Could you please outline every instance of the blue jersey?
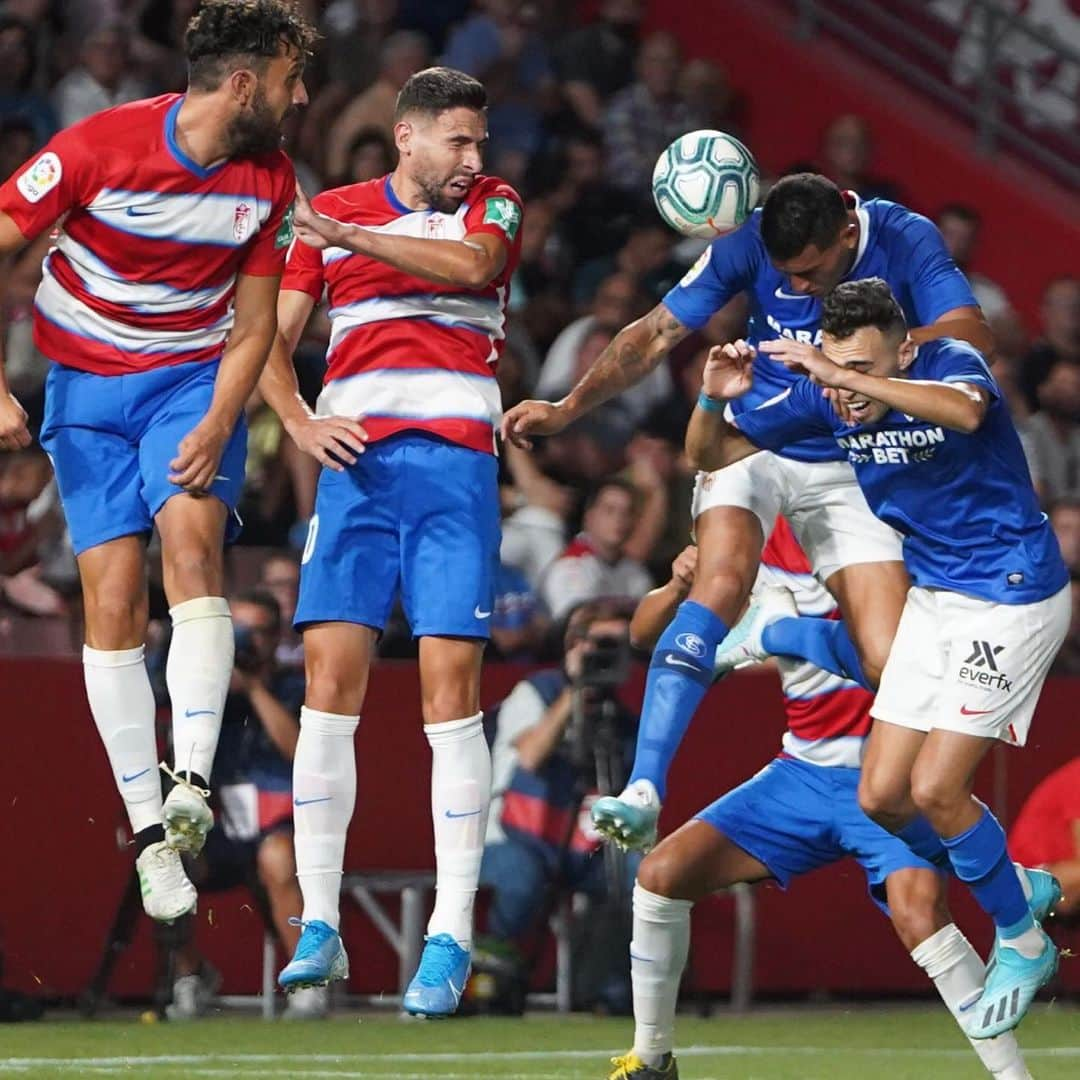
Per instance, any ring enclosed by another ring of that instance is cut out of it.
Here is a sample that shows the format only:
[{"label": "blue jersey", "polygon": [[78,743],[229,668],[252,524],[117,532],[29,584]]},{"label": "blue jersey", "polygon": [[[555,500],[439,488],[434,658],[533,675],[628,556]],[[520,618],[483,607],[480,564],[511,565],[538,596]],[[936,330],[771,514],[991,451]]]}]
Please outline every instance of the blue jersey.
[{"label": "blue jersey", "polygon": [[918,586],[944,589],[999,603],[1028,604],[1053,596],[1069,579],[1054,533],[1040,508],[1016,429],[986,364],[978,352],[965,343],[948,339],[921,346],[909,373],[914,380],[972,383],[990,392],[990,402],[983,424],[969,435],[892,410],[878,423],[851,426],[841,421],[818,387],[802,377],[781,398],[739,415],[737,425],[754,444],[773,450],[814,435],[830,437],[851,463],[872,512],[904,535],[904,560],[913,582]]},{"label": "blue jersey", "polygon": [[[665,297],[663,303],[681,323],[691,329],[699,329],[736,294],[746,291],[751,305],[747,341],[755,345],[761,341],[784,337],[816,345],[820,343],[821,300],[792,293],[789,279],[771,264],[761,237],[759,209],[739,230],[715,239],[698,262]],[[911,327],[931,324],[953,308],[978,305],[969,284],[948,253],[937,228],[927,219],[887,200],[874,199],[855,204],[860,226],[860,239],[854,262],[845,280],[881,277],[889,284]],[[797,378],[779,363],[761,355],[755,363],[753,391],[731,407],[735,416],[781,393]],[[782,449],[783,456],[805,461],[843,460],[831,439],[816,438]]]}]

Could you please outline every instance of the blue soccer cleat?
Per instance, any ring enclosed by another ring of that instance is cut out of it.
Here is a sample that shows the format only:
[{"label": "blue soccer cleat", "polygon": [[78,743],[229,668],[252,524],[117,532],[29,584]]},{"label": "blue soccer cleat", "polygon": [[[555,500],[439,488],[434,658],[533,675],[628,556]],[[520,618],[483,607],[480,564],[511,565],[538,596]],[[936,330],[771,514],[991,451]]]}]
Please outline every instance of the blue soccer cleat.
[{"label": "blue soccer cleat", "polygon": [[961,1022],[965,1032],[971,1040],[992,1038],[1016,1027],[1026,1014],[1038,991],[1052,979],[1058,968],[1059,957],[1057,948],[1042,929],[1038,928],[1044,944],[1043,950],[1038,957],[1029,958],[995,940],[992,962],[987,970],[986,981],[981,995],[973,1002],[961,1006],[961,1011],[968,1014]]},{"label": "blue soccer cleat", "polygon": [[446,1017],[456,1012],[471,970],[471,953],[460,946],[449,933],[441,933],[427,938],[419,966],[403,997],[403,1007],[409,1014],[431,1017]]},{"label": "blue soccer cleat", "polygon": [[303,923],[295,919],[289,919],[293,925],[301,925],[303,930],[293,958],[279,974],[278,983],[286,991],[309,987],[323,986],[333,980],[346,979],[349,973],[348,959],[339,933],[324,922],[317,920]]},{"label": "blue soccer cleat", "polygon": [[1043,923],[1062,898],[1062,892],[1060,884],[1053,874],[1044,870],[1024,868],[1027,878],[1032,890],[1032,894],[1028,901],[1032,915],[1037,922]]},{"label": "blue soccer cleat", "polygon": [[780,618],[798,617],[798,611],[793,594],[786,587],[777,585],[765,585],[755,590],[745,614],[728,633],[718,646],[714,662],[714,676],[719,677],[737,668],[763,661],[771,655],[762,643],[762,635],[766,627]]},{"label": "blue soccer cleat", "polygon": [[656,845],[657,838],[657,827],[661,804],[655,787],[649,780],[639,780],[632,783],[618,796],[606,796],[596,800],[591,809],[592,822],[597,832],[624,850],[646,852]]}]

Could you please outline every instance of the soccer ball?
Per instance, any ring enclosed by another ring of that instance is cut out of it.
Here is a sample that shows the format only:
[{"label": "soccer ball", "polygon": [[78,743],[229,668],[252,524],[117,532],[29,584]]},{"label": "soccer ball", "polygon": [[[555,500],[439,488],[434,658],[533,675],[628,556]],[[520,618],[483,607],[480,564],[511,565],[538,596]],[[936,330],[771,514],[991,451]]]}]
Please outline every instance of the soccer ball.
[{"label": "soccer ball", "polygon": [[699,130],[681,136],[669,145],[659,157],[653,172],[652,189],[655,203],[662,217],[672,228],[686,236],[710,238],[740,226],[757,204],[759,193],[759,171],[752,154],[738,139],[719,131]]}]

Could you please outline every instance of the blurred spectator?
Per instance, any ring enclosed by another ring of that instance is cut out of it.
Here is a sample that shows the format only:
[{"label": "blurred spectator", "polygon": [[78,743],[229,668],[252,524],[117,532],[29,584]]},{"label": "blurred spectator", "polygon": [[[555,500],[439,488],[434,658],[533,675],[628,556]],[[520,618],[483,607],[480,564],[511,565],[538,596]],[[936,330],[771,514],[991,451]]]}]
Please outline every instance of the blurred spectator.
[{"label": "blurred spectator", "polygon": [[637,525],[626,547],[626,554],[646,564],[653,575],[663,575],[674,557],[687,543],[691,523],[688,511],[691,501],[695,473],[681,467],[682,439],[673,442],[646,420],[634,436],[627,449],[627,467],[621,475],[634,487],[641,507]]},{"label": "blurred spectator", "polygon": [[44,144],[57,129],[56,117],[48,100],[34,89],[34,78],[36,59],[35,33],[30,24],[13,16],[0,14],[0,121],[21,119],[30,124],[34,131],[37,145]]},{"label": "blurred spectator", "polygon": [[603,123],[608,152],[608,164],[613,182],[626,189],[639,192],[648,190],[657,157],[673,139],[686,132],[704,127],[704,117],[681,97],[677,86],[683,52],[676,38],[668,32],[658,31],[643,41],[636,64],[637,81],[614,95],[609,104]]},{"label": "blurred spectator", "polygon": [[695,111],[703,128],[721,131],[738,136],[739,125],[736,115],[737,100],[725,70],[712,60],[697,58],[685,63],[679,76],[678,86],[679,94],[691,109]]},{"label": "blurred spectator", "polygon": [[550,625],[550,621],[533,587],[523,573],[515,567],[501,563],[496,579],[496,593],[493,611],[490,621],[491,642],[497,655],[501,658],[515,660],[534,660],[540,651]]},{"label": "blurred spectator", "polygon": [[658,303],[684,275],[686,268],[672,257],[677,235],[660,220],[653,212],[641,215],[622,245],[614,254],[591,261],[580,268],[573,280],[573,298],[577,304],[587,304],[592,300],[599,283],[610,274],[620,272],[632,275],[652,304]]},{"label": "blurred spectator", "polygon": [[834,119],[824,131],[821,147],[821,166],[815,170],[830,178],[843,190],[854,190],[862,199],[879,198],[898,200],[898,190],[894,183],[867,172],[873,157],[872,135],[866,120],[854,114],[845,114]]},{"label": "blurred spectator", "polygon": [[341,179],[341,183],[348,184],[362,183],[385,175],[393,170],[396,164],[396,149],[392,141],[378,128],[366,128],[359,131],[348,148],[345,174]]},{"label": "blurred spectator", "polygon": [[1041,409],[1027,420],[1025,426],[1032,453],[1029,464],[1036,487],[1044,503],[1080,497],[1080,365],[1062,360],[1055,364],[1036,391]]},{"label": "blurred spectator", "polygon": [[357,135],[366,128],[374,128],[393,141],[394,111],[398,92],[410,75],[428,66],[430,55],[427,40],[414,31],[396,31],[386,39],[380,51],[379,75],[375,82],[348,104],[333,123],[326,138],[324,172],[332,185],[339,183],[346,174],[350,150]]},{"label": "blurred spectator", "polygon": [[621,480],[610,479],[601,483],[586,499],[582,530],[561,555],[545,571],[540,584],[540,593],[553,617],[558,619],[583,602],[603,597],[637,600],[652,587],[651,578],[642,563],[626,556],[626,546],[634,531],[638,516],[634,488]]},{"label": "blurred spectator", "polygon": [[556,47],[556,60],[564,94],[580,121],[589,127],[598,128],[603,124],[604,101],[629,84],[634,65],[638,42],[638,29],[643,9],[642,0],[604,0],[594,21],[566,36]]},{"label": "blurred spectator", "polygon": [[280,637],[275,656],[276,662],[280,667],[303,669],[303,655],[302,638],[293,627],[298,595],[300,571],[299,559],[296,553],[285,551],[270,554],[262,565],[258,587],[271,595],[278,604],[281,620]]},{"label": "blurred spectator", "polygon": [[[1055,910],[1059,916],[1074,917],[1080,913],[1080,756],[1077,756],[1048,775],[1035,787],[1023,805],[1009,835],[1009,850],[1011,857],[1026,866],[1045,868],[1055,876],[1062,886],[1063,898]],[[1074,641],[1079,607],[1074,592]]]},{"label": "blurred spectator", "polygon": [[[488,120],[493,149],[500,155],[511,149],[528,157],[538,149],[542,135],[542,119],[545,109],[553,105],[554,82],[545,44],[535,28],[538,13],[534,4],[517,0],[477,0],[475,11],[451,31],[441,63],[472,75],[484,83],[488,94]],[[491,171],[501,176],[501,169],[492,166]]]},{"label": "blurred spectator", "polygon": [[[1064,561],[1072,573],[1080,573],[1080,500],[1071,499],[1057,501],[1052,507],[1049,514],[1050,521],[1058,541]],[[1080,610],[1074,603],[1074,613]]]},{"label": "blurred spectator", "polygon": [[99,111],[148,96],[150,89],[145,81],[130,71],[130,35],[122,25],[106,22],[82,40],[79,52],[80,63],[66,73],[53,90],[52,99],[60,127],[66,127]]},{"label": "blurred spectator", "polygon": [[29,160],[37,146],[37,135],[31,122],[25,118],[17,115],[0,120],[0,173],[5,179],[15,173],[18,168]]},{"label": "blurred spectator", "polygon": [[[477,967],[483,970],[488,953],[502,958],[502,1009],[520,1012],[529,975],[525,944],[565,889],[598,897],[614,891],[621,909],[589,920],[589,936],[604,936],[606,926],[626,936],[629,899],[637,858],[618,859],[614,883],[605,871],[613,862],[596,856],[601,845],[587,814],[603,777],[616,790],[630,766],[637,719],[615,697],[629,673],[629,605],[598,600],[577,608],[568,620],[561,667],[536,672],[518,684],[498,708],[492,752],[493,794],[480,882],[491,890],[492,902],[488,912],[488,938],[479,942]],[[604,964],[592,990],[576,995],[578,1007],[597,998],[612,1011],[625,1011],[629,991],[624,940],[611,963]]]},{"label": "blurred spectator", "polygon": [[1031,407],[1035,409],[1039,407],[1037,389],[1059,361],[1080,365],[1080,277],[1064,276],[1052,280],[1045,289],[1040,310],[1041,334],[1026,358],[1022,374],[1024,389]]},{"label": "blurred spectator", "polygon": [[573,505],[573,493],[543,474],[532,454],[507,442],[504,446],[504,457],[513,482],[512,487],[502,489],[507,516],[504,520],[500,553],[503,565],[519,570],[530,585],[535,588],[545,570],[561,553],[566,545],[567,524]]},{"label": "blurred spectator", "polygon": [[1003,289],[990,279],[971,270],[972,258],[977,245],[982,225],[982,218],[975,209],[963,203],[949,203],[940,210],[936,222],[948,251],[957,265],[966,274],[978,303],[989,321],[1011,307]]}]

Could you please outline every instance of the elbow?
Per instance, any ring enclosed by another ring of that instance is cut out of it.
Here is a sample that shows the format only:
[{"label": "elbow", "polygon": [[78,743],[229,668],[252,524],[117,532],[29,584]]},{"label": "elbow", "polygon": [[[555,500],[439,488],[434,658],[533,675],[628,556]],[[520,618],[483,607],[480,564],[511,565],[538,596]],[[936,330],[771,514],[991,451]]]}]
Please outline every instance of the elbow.
[{"label": "elbow", "polygon": [[973,434],[980,429],[984,421],[986,413],[985,405],[980,407],[966,410],[956,426],[959,431],[965,434]]},{"label": "elbow", "polygon": [[688,444],[685,449],[688,462],[693,469],[704,472],[713,472],[722,466],[722,461],[718,460],[719,456],[713,448],[702,446],[692,446]]},{"label": "elbow", "polygon": [[468,289],[478,290],[486,288],[494,278],[495,274],[489,260],[485,259],[477,259],[472,262],[463,272],[460,278],[455,284]]}]

